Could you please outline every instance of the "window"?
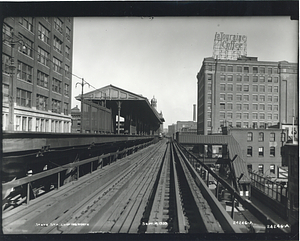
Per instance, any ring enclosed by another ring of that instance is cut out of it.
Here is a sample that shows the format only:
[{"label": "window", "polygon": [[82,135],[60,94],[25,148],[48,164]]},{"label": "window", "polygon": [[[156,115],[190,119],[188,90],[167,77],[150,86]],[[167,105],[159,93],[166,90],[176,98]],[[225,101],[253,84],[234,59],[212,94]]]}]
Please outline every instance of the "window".
[{"label": "window", "polygon": [[2,99],[3,103],[9,103],[9,86],[4,84],[2,84]]},{"label": "window", "polygon": [[274,83],[278,83],[278,77],[274,77]]},{"label": "window", "polygon": [[258,85],[253,85],[253,92],[258,92]]},{"label": "window", "polygon": [[61,34],[63,32],[62,27],[63,23],[59,18],[55,17],[54,20],[54,28],[60,32]]},{"label": "window", "polygon": [[268,82],[272,82],[272,77],[268,77]]},{"label": "window", "polygon": [[249,104],[243,104],[243,109],[245,110],[249,110]]},{"label": "window", "polygon": [[20,34],[19,33],[19,38],[22,39],[23,43],[22,44],[18,44],[18,51],[30,57],[33,57],[33,43],[32,41],[28,39],[24,36]]},{"label": "window", "polygon": [[253,82],[258,82],[258,76],[253,76]]},{"label": "window", "polygon": [[274,67],[273,72],[273,74],[277,74],[278,72],[278,68],[276,67]]},{"label": "window", "polygon": [[272,73],[272,68],[268,68],[268,74],[271,75]]},{"label": "window", "polygon": [[252,132],[248,132],[247,135],[247,141],[249,142],[253,141],[253,133]]},{"label": "window", "polygon": [[252,172],[252,164],[248,164],[247,167],[248,171]]},{"label": "window", "polygon": [[38,38],[44,42],[48,44],[50,44],[50,34],[49,30],[44,27],[44,26],[39,23],[38,28]]},{"label": "window", "polygon": [[67,27],[66,28],[66,36],[67,40],[71,41],[70,40],[71,30]]},{"label": "window", "polygon": [[37,78],[37,85],[47,88],[48,88],[49,76],[46,74],[40,71],[38,71]]},{"label": "window", "polygon": [[244,128],[248,128],[249,126],[249,122],[243,122]]},{"label": "window", "polygon": [[10,66],[11,64],[11,60],[10,56],[3,54],[2,55],[2,69],[3,73],[10,74],[11,74]]},{"label": "window", "polygon": [[245,101],[249,101],[249,95],[243,95],[244,102]]},{"label": "window", "polygon": [[[65,73],[66,77],[70,78],[69,77],[70,73],[69,70],[69,66],[67,65],[65,65]],[[208,90],[211,90],[211,82],[208,86],[210,85],[210,89]]]},{"label": "window", "polygon": [[237,81],[240,81],[238,82],[242,81],[242,76],[241,75],[237,75]]},{"label": "window", "polygon": [[220,84],[220,89],[221,91],[225,91],[226,90],[225,85],[226,84]]},{"label": "window", "polygon": [[52,91],[59,93],[61,93],[61,81],[54,78],[53,77],[52,84]]},{"label": "window", "polygon": [[253,101],[258,101],[258,95],[254,95],[253,96],[252,95]]},{"label": "window", "polygon": [[240,128],[241,126],[241,122],[239,121],[236,122],[236,127]]},{"label": "window", "polygon": [[258,167],[258,172],[259,174],[263,174],[264,172],[264,165],[263,164],[259,164]]},{"label": "window", "polygon": [[265,67],[260,67],[260,73],[263,74],[265,73]]},{"label": "window", "polygon": [[259,132],[259,136],[258,140],[259,142],[263,142],[264,140],[264,133],[263,132]]},{"label": "window", "polygon": [[233,108],[233,104],[231,103],[227,103],[227,108],[228,110],[232,110]]},{"label": "window", "polygon": [[274,92],[276,92],[277,94],[278,90],[278,86],[274,86]]},{"label": "window", "polygon": [[31,100],[32,100],[31,96],[31,92],[17,88],[17,94],[16,101],[18,106],[29,107],[31,107]]},{"label": "window", "polygon": [[225,94],[220,94],[220,100],[223,100],[224,102],[225,98]]},{"label": "window", "polygon": [[249,76],[244,76],[244,80],[245,82],[249,82]]},{"label": "window", "polygon": [[261,76],[260,77],[259,76],[260,82],[265,82],[265,76]]},{"label": "window", "polygon": [[228,66],[227,68],[228,72],[233,72],[233,66]]},{"label": "window", "polygon": [[259,104],[259,109],[261,110],[265,110],[265,105],[263,104]]},{"label": "window", "polygon": [[264,102],[265,100],[265,96],[264,95],[260,95],[259,98],[259,100]]},{"label": "window", "polygon": [[259,157],[263,157],[264,155],[264,147],[259,147],[258,150],[258,155]]},{"label": "window", "polygon": [[278,114],[274,114],[273,118],[274,116],[274,120],[278,120]]},{"label": "window", "polygon": [[272,92],[272,86],[268,86],[268,92]]},{"label": "window", "polygon": [[40,62],[40,63],[49,67],[49,53],[41,48],[39,46],[38,48],[38,62]]},{"label": "window", "polygon": [[227,94],[227,99],[228,101],[232,101],[233,99],[233,95],[231,94]]},{"label": "window", "polygon": [[248,146],[247,149],[247,155],[248,157],[252,157],[252,146]]},{"label": "window", "polygon": [[208,64],[207,66],[207,70],[210,71],[212,71],[212,64]]},{"label": "window", "polygon": [[226,71],[226,67],[223,65],[221,65],[221,72],[225,72]]},{"label": "window", "polygon": [[32,69],[34,69],[30,66],[18,61],[17,77],[20,79],[24,80],[30,83],[32,82]]},{"label": "window", "polygon": [[244,69],[244,73],[249,73],[249,67],[245,66]]},{"label": "window", "polygon": [[243,100],[242,99],[242,95],[238,94],[236,96],[236,100],[239,101]]},{"label": "window", "polygon": [[48,111],[48,98],[45,96],[44,96],[37,94],[36,99],[36,108],[37,110]]},{"label": "window", "polygon": [[228,91],[233,91],[233,85],[232,84],[228,84],[227,88],[228,86]]},{"label": "window", "polygon": [[60,53],[62,53],[62,44],[63,44],[61,40],[55,36],[54,35],[53,42],[53,49]]},{"label": "window", "polygon": [[249,113],[243,113],[243,119],[247,119],[245,120],[249,119]]},{"label": "window", "polygon": [[226,80],[225,77],[225,75],[220,75],[220,79],[222,82]]},{"label": "window", "polygon": [[278,96],[274,96],[274,99],[273,97],[274,102],[278,102]]},{"label": "window", "polygon": [[242,104],[236,104],[236,109],[238,110],[242,110]]},{"label": "window", "polygon": [[270,133],[270,142],[274,142],[275,140],[275,133]]},{"label": "window", "polygon": [[61,113],[61,102],[57,100],[53,99],[52,100],[52,112],[55,113]]},{"label": "window", "polygon": [[278,111],[278,105],[274,105],[273,107],[273,111]]},{"label": "window", "polygon": [[53,65],[54,71],[59,72],[57,73],[61,73],[62,72],[61,68],[62,62],[56,58],[54,56],[53,59]]},{"label": "window", "polygon": [[252,119],[256,120],[257,118],[258,120],[258,113],[253,113],[252,115]]},{"label": "window", "polygon": [[264,85],[260,85],[260,92],[265,92],[265,86]]},{"label": "window", "polygon": [[220,108],[221,110],[225,110],[225,103],[220,103]]},{"label": "window", "polygon": [[270,95],[268,95],[268,102],[272,102],[272,96]]},{"label": "window", "polygon": [[223,127],[224,125],[224,120],[220,120],[220,127]]},{"label": "window", "polygon": [[272,104],[268,104],[267,109],[268,107],[268,111],[272,111]]},{"label": "window", "polygon": [[225,112],[220,112],[220,118],[225,119]]},{"label": "window", "polygon": [[275,157],[275,148],[276,147],[272,146],[270,148],[270,155],[271,157]]},{"label": "window", "polygon": [[64,94],[65,96],[69,96],[69,85],[67,84],[65,84],[64,90]]},{"label": "window", "polygon": [[233,113],[229,112],[227,114],[227,118],[230,119],[234,118],[233,117]]},{"label": "window", "polygon": [[242,115],[241,113],[236,113],[236,119],[241,119]]},{"label": "window", "polygon": [[19,22],[23,27],[32,32],[33,30],[33,18],[31,17],[24,17],[22,18],[23,17],[19,18]]},{"label": "window", "polygon": [[258,67],[253,67],[253,73],[256,74],[258,73]]},{"label": "window", "polygon": [[236,86],[236,90],[238,91],[242,91],[242,85],[238,84]]},{"label": "window", "polygon": [[233,76],[232,75],[228,75],[227,77],[227,81],[233,81]]},{"label": "window", "polygon": [[67,45],[65,48],[65,54],[66,58],[70,59],[70,49]]},{"label": "window", "polygon": [[211,120],[207,121],[207,126],[210,127],[211,127],[211,121],[209,121]]},{"label": "window", "polygon": [[12,36],[13,28],[8,25],[5,23],[3,23],[2,39],[3,43],[8,45],[11,46],[11,42]]},{"label": "window", "polygon": [[212,80],[212,74],[207,74],[207,80],[210,81]]},{"label": "window", "polygon": [[242,71],[242,66],[237,66],[237,72],[241,73]]},{"label": "window", "polygon": [[253,106],[253,110],[258,110],[258,104],[253,104],[252,108]]},{"label": "window", "polygon": [[68,115],[68,108],[69,104],[68,103],[64,103],[64,115]]},{"label": "window", "polygon": [[260,119],[263,120],[265,119],[265,114],[264,113],[260,113]]},{"label": "window", "polygon": [[270,173],[275,174],[275,166],[276,165],[272,164],[270,166]]},{"label": "window", "polygon": [[212,117],[212,113],[211,112],[207,112],[208,114],[208,118],[211,118]]},{"label": "window", "polygon": [[248,92],[249,90],[249,85],[244,85],[243,88],[244,88],[244,92]]},{"label": "window", "polygon": [[207,94],[208,101],[212,101],[211,100],[212,95],[211,94]]}]

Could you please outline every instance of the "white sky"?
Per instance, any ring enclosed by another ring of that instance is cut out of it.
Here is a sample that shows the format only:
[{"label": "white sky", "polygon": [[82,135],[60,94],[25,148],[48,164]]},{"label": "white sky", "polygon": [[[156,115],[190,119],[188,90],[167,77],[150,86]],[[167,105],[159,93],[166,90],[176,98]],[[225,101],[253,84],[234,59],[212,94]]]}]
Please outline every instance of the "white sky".
[{"label": "white sky", "polygon": [[[74,19],[73,54],[73,74],[82,77],[93,86],[98,89],[111,84],[137,94],[141,94],[150,101],[154,95],[157,100],[157,110],[162,112],[165,119],[164,128],[178,121],[193,121],[193,104],[197,104],[197,80],[196,76],[201,67],[204,57],[212,57],[215,32],[223,32],[227,34],[238,34],[247,36],[247,55],[257,57],[261,61],[281,61],[298,62],[298,21],[292,21],[287,17],[156,17],[152,18],[146,17],[142,18],[138,17],[83,17]],[[80,106],[80,102],[75,100],[75,96],[81,94],[81,86],[74,87],[81,80],[73,76],[72,97],[72,107]],[[95,89],[85,84],[84,94]]]}]

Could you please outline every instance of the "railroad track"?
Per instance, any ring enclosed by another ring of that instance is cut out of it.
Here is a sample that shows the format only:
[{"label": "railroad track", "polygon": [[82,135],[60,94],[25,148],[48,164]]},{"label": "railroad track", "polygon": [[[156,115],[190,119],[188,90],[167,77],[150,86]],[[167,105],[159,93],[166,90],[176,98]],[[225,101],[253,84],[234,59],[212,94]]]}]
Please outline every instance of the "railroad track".
[{"label": "railroad track", "polygon": [[22,206],[6,213],[3,217],[3,227],[4,233],[19,233],[25,230],[29,233],[58,233],[62,234],[73,233],[191,233],[224,232],[214,215],[182,158],[182,154],[175,144],[164,139],[158,143],[150,146],[95,172],[65,186],[50,196],[44,195],[43,199],[37,200],[28,207]]}]

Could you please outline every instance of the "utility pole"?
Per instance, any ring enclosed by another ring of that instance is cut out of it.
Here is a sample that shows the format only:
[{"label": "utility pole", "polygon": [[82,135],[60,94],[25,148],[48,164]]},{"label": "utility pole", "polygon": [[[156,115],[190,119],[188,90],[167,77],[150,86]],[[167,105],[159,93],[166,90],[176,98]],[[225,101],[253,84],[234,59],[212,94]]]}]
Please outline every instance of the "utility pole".
[{"label": "utility pole", "polygon": [[82,89],[81,92],[81,118],[80,129],[80,133],[83,133],[83,89],[85,84],[88,84],[90,87],[90,84],[84,81],[84,79],[83,77],[81,83],[79,82],[76,83],[75,87],[77,87],[77,84],[80,84]]}]

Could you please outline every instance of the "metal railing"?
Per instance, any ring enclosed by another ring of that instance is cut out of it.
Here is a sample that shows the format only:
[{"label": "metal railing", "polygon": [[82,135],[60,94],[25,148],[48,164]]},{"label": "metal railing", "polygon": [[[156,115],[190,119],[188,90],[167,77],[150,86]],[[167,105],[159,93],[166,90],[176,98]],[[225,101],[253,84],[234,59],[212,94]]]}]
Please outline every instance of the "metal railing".
[{"label": "metal railing", "polygon": [[256,173],[250,171],[249,174],[250,174],[251,182],[251,186],[257,189],[262,192],[267,196],[283,204],[285,204],[286,201],[288,196],[288,191],[287,187],[286,187],[280,183],[279,183],[272,181],[268,178]]}]

